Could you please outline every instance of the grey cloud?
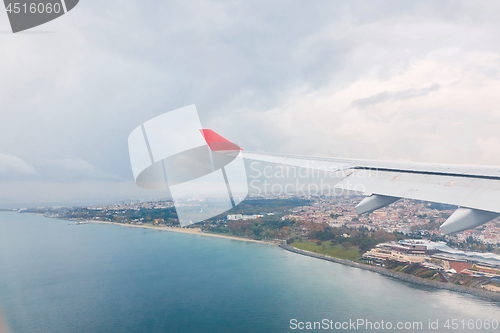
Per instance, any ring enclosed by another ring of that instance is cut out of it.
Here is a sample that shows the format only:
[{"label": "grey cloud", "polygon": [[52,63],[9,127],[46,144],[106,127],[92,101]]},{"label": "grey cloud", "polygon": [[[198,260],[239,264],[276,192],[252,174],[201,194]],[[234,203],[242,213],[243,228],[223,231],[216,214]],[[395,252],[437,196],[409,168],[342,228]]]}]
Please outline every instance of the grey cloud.
[{"label": "grey cloud", "polygon": [[19,207],[17,208],[36,205],[46,206],[63,205],[67,206],[97,204],[106,204],[118,202],[128,199],[141,199],[145,200],[158,199],[169,199],[165,195],[164,191],[147,190],[139,188],[134,182],[83,181],[77,182],[30,181],[28,185],[26,181],[2,181],[0,184],[0,208]]},{"label": "grey cloud", "polygon": [[431,92],[436,91],[440,89],[440,84],[435,83],[430,86],[431,87],[419,89],[409,89],[397,92],[384,92],[365,98],[355,100],[351,103],[351,107],[356,107],[360,109],[364,109],[370,106],[386,102],[400,101],[409,99],[428,95]]},{"label": "grey cloud", "polygon": [[[476,50],[499,54],[500,45],[496,32],[500,27],[498,16],[500,4],[459,2],[341,1],[204,1],[174,2],[168,1],[104,0],[99,2],[83,1],[68,14],[43,26],[42,30],[57,31],[52,34],[1,35],[2,49],[0,56],[0,151],[17,156],[36,168],[38,174],[25,174],[26,184],[34,178],[55,182],[69,182],[107,179],[109,187],[114,183],[132,181],[127,145],[128,134],[141,123],[167,111],[196,103],[203,124],[249,150],[259,149],[280,152],[290,139],[302,135],[302,128],[292,126],[293,120],[275,119],[292,124],[281,130],[265,116],[268,111],[292,102],[296,91],[311,93],[329,86],[331,95],[363,78],[389,78],[406,70],[412,61],[423,59],[436,50],[460,49],[459,55]],[[412,98],[430,93],[424,89],[383,93],[359,104]],[[317,149],[316,140],[305,138],[301,141],[312,150]],[[0,17],[0,30],[10,30],[6,15]],[[52,165],[41,163],[43,159],[61,162]],[[466,64],[457,56],[457,64]],[[306,109],[303,113],[312,113],[315,109]]]}]

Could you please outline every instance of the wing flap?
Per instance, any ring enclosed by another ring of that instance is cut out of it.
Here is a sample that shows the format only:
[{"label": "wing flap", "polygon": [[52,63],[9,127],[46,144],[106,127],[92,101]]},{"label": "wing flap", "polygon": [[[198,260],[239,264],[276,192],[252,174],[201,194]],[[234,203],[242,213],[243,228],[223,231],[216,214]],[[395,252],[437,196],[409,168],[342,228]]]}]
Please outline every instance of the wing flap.
[{"label": "wing flap", "polygon": [[488,211],[496,212],[500,213],[500,181],[474,178],[467,178],[456,176],[447,176],[371,170],[355,170],[351,175],[345,178],[335,185],[336,187],[355,191],[362,192],[367,195],[376,194],[395,197],[437,202]]}]

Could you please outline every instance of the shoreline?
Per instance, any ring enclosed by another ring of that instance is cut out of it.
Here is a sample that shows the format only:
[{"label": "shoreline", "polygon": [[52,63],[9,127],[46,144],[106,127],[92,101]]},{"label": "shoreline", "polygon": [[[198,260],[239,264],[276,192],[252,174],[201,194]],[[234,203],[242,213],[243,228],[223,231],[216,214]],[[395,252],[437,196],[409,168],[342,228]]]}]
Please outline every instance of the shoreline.
[{"label": "shoreline", "polygon": [[85,220],[81,222],[105,224],[110,224],[122,226],[126,227],[130,227],[143,228],[157,230],[168,231],[187,234],[199,235],[213,237],[222,238],[241,241],[258,243],[270,245],[277,245],[276,243],[250,239],[233,236],[230,236],[218,234],[202,232],[200,228],[192,228],[170,227],[158,227],[151,225],[136,225],[113,222],[97,221]]},{"label": "shoreline", "polygon": [[466,287],[448,283],[439,282],[428,280],[398,272],[394,272],[381,267],[373,266],[342,259],[340,259],[299,249],[288,245],[280,244],[279,247],[285,250],[298,254],[332,262],[352,267],[370,271],[401,281],[417,285],[453,291],[468,294],[487,299],[491,301],[500,302],[500,293],[496,293],[484,290],[477,289],[473,289]]},{"label": "shoreline", "polygon": [[428,280],[398,272],[394,272],[381,267],[373,266],[355,262],[348,260],[332,257],[300,249],[288,245],[243,238],[234,236],[229,236],[217,234],[202,232],[200,228],[163,227],[158,227],[151,225],[138,225],[124,224],[115,222],[95,221],[85,220],[81,222],[105,224],[111,224],[120,226],[142,228],[175,232],[187,234],[207,236],[247,242],[251,242],[272,245],[277,245],[284,250],[298,254],[318,259],[332,262],[377,273],[390,278],[416,285],[452,291],[467,294],[486,299],[490,301],[500,302],[500,293],[496,293],[485,290],[475,289],[448,283],[439,282]]}]

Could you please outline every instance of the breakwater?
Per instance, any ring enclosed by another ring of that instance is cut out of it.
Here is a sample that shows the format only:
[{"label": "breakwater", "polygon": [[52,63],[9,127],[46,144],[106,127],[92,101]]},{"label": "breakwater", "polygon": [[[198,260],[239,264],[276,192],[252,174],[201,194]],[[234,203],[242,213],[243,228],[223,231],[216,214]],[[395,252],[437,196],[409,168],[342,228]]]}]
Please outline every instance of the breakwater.
[{"label": "breakwater", "polygon": [[395,272],[381,267],[364,264],[342,259],[330,257],[325,255],[303,250],[284,244],[280,244],[279,246],[284,249],[291,252],[319,259],[333,262],[374,272],[399,280],[406,282],[423,286],[442,289],[469,294],[495,301],[500,302],[500,293],[497,293],[484,290],[470,288],[458,285],[447,283],[433,281],[398,272]]}]

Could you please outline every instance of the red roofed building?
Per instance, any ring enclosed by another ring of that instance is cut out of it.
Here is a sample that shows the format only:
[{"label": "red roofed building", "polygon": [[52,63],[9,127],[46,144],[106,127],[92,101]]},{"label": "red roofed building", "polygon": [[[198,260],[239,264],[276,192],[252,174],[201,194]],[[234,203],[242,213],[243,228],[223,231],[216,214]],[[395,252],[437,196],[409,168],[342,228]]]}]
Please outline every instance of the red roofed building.
[{"label": "red roofed building", "polygon": [[449,263],[452,270],[453,269],[458,273],[465,269],[471,269],[472,267],[472,263],[465,262],[459,261],[451,261],[450,259]]}]

